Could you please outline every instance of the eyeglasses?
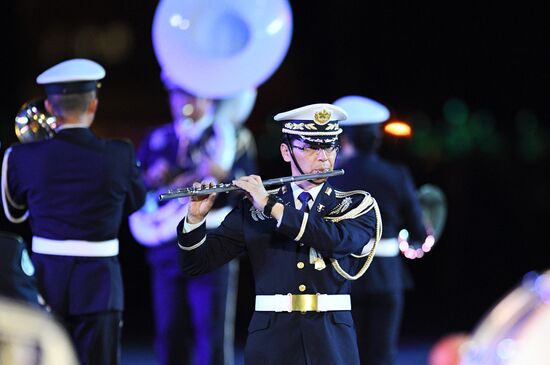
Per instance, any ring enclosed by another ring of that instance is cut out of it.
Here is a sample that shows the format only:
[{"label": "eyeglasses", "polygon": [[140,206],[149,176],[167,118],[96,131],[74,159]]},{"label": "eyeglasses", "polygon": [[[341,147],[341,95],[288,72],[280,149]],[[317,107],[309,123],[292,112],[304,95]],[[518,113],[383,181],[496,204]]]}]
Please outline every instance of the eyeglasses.
[{"label": "eyeglasses", "polygon": [[307,145],[303,146],[291,145],[292,147],[302,151],[307,155],[313,155],[317,154],[319,150],[321,150],[328,155],[334,154],[338,152],[340,150],[340,146],[336,145],[326,146],[328,147],[314,146]]}]

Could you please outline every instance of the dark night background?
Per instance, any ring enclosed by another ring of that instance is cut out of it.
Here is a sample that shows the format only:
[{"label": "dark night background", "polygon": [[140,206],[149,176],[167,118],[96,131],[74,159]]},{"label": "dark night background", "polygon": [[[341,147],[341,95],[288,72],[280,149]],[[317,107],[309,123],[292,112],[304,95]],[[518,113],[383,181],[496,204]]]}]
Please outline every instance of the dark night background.
[{"label": "dark night background", "polygon": [[[447,333],[472,330],[485,313],[528,272],[550,269],[550,250],[547,240],[546,212],[549,201],[548,177],[550,106],[548,102],[550,26],[543,9],[524,2],[508,6],[498,2],[442,2],[437,5],[410,1],[350,1],[316,2],[291,0],[294,28],[289,52],[277,72],[258,89],[258,101],[247,124],[255,134],[259,147],[260,174],[265,178],[289,175],[286,167],[273,152],[279,141],[273,114],[316,102],[331,102],[343,95],[360,94],[382,102],[390,108],[393,118],[410,122],[414,130],[411,140],[387,140],[384,151],[388,157],[409,163],[418,186],[425,183],[437,184],[445,193],[448,205],[447,225],[434,250],[421,259],[407,262],[417,286],[407,294],[403,332],[404,339],[427,338],[434,340]],[[17,140],[13,132],[15,114],[24,102],[43,93],[33,82],[39,73],[65,58],[89,57],[103,64],[108,72],[100,96],[100,106],[93,129],[104,137],[130,137],[137,146],[146,129],[169,120],[169,110],[151,40],[151,27],[156,1],[42,1],[20,0],[4,2],[2,73],[1,130],[2,151]],[[125,336],[148,339],[152,329],[147,268],[143,249],[123,226],[121,254],[127,295]],[[238,343],[243,340],[252,305],[252,292],[247,259],[242,259],[237,332]],[[26,224],[18,226],[8,223],[2,214],[1,229],[17,232],[30,239]]]}]

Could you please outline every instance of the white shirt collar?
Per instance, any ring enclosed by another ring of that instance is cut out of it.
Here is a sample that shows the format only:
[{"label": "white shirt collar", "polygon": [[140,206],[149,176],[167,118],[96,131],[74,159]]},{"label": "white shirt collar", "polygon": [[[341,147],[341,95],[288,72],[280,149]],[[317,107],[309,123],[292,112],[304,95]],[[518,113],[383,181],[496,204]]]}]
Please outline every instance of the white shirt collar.
[{"label": "white shirt collar", "polygon": [[[297,202],[299,201],[298,197],[304,190],[295,183],[293,182],[292,181],[291,186],[295,203],[295,207]],[[311,206],[320,192],[324,184],[322,184],[306,191],[311,194],[312,199],[311,199],[309,204]]]},{"label": "white shirt collar", "polygon": [[75,123],[71,124],[67,123],[69,124],[62,124],[55,129],[56,131],[56,132],[64,129],[83,128],[89,128],[87,124],[88,123]]}]

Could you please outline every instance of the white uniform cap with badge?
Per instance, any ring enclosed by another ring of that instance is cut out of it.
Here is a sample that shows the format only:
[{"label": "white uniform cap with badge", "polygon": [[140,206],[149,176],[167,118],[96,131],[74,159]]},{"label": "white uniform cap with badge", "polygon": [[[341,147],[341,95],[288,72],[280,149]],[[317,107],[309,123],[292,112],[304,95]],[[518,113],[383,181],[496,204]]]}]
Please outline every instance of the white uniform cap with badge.
[{"label": "white uniform cap with badge", "polygon": [[284,122],[282,132],[289,135],[297,135],[306,142],[318,144],[335,144],[338,140],[338,135],[343,132],[339,125],[339,122],[345,120],[348,116],[345,110],[338,106],[326,103],[319,103],[305,106],[275,115],[274,120]]},{"label": "white uniform cap with badge", "polygon": [[377,124],[382,123],[389,119],[390,113],[387,107],[376,101],[363,96],[351,95],[337,99],[333,104],[347,111],[348,118],[340,124],[343,126],[350,126],[368,124]]},{"label": "white uniform cap with badge", "polygon": [[100,87],[98,81],[104,78],[106,74],[105,70],[100,64],[88,59],[77,58],[64,61],[42,72],[36,79],[37,84],[44,85],[45,90],[48,95],[57,94],[64,94],[81,93],[94,90]]}]

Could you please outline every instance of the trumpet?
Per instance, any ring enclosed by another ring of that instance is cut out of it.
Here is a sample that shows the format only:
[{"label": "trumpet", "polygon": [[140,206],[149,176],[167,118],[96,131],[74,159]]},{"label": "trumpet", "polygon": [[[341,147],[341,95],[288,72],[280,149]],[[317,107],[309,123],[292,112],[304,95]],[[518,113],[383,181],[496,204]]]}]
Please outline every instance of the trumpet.
[{"label": "trumpet", "polygon": [[[238,190],[242,190],[240,188],[231,183],[220,183],[204,187],[192,187],[175,189],[159,195],[159,201],[163,201],[191,196],[207,195],[212,193],[227,192]],[[265,180],[261,181],[264,186],[281,185],[291,182],[294,182],[306,180],[313,180],[335,176],[344,175],[344,170],[342,169],[312,174],[307,174],[296,176],[289,176]]]}]

